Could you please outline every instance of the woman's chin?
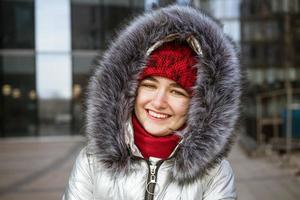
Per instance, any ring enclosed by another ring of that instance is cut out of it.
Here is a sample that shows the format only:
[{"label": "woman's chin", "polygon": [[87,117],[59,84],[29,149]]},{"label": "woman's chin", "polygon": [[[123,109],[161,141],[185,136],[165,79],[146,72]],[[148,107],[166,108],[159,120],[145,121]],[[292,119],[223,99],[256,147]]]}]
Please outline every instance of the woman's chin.
[{"label": "woman's chin", "polygon": [[157,128],[155,129],[154,127],[148,128],[146,127],[145,129],[149,134],[153,136],[158,137],[166,136],[172,133],[173,132],[169,129],[165,128],[160,128],[162,129]]}]

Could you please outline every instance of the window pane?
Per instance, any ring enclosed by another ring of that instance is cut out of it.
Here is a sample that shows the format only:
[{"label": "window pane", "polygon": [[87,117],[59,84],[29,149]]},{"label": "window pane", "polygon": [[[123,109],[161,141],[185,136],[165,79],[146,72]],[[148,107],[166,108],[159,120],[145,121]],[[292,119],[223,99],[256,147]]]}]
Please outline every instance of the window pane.
[{"label": "window pane", "polygon": [[84,116],[83,109],[83,97],[86,91],[86,87],[88,80],[88,78],[92,69],[91,66],[91,62],[95,56],[97,52],[77,52],[77,53],[73,55],[73,86],[72,91],[73,89],[72,102],[72,117],[73,115],[72,124],[72,133],[75,134],[81,133],[81,131],[83,127],[83,120]]},{"label": "window pane", "polygon": [[121,0],[71,0],[71,12],[72,34],[72,63],[73,69],[72,100],[72,134],[78,134],[82,130],[83,124],[83,98],[82,100],[90,73],[92,60],[99,52],[94,50],[106,49],[108,44],[115,35],[116,31],[133,16],[144,11],[144,1],[136,0],[129,0],[125,1]]},{"label": "window pane", "polygon": [[44,52],[69,52],[71,48],[70,20],[70,9],[69,0],[50,0],[52,1],[44,0],[35,0],[36,7],[35,5],[35,10],[36,20],[35,18],[36,36],[35,40],[37,45],[35,45],[37,53]]},{"label": "window pane", "polygon": [[240,40],[240,22],[237,20],[230,20],[226,21],[223,21],[224,28],[224,32],[228,34],[233,40],[239,42]]},{"label": "window pane", "polygon": [[72,49],[99,49],[101,44],[103,35],[100,30],[101,30],[103,26],[100,14],[100,7],[96,4],[81,4],[83,3],[78,4],[72,3],[71,7],[71,11],[72,43]]},{"label": "window pane", "polygon": [[37,82],[39,102],[39,110],[40,132],[41,135],[67,135],[70,133],[70,129],[71,115],[70,111],[71,83],[71,65],[70,61],[69,54],[37,54]]},{"label": "window pane", "polygon": [[2,136],[11,136],[34,135],[37,133],[37,107],[35,81],[35,64],[33,53],[24,53],[20,52],[22,53],[17,53],[5,55],[1,55],[0,69],[3,70],[1,74],[3,78],[1,81],[1,99],[2,103],[1,108],[1,128]]},{"label": "window pane", "polygon": [[215,17],[220,18],[238,18],[240,14],[239,12],[240,10],[240,0],[214,0],[210,1],[210,7]]},{"label": "window pane", "polygon": [[34,0],[25,0],[21,1],[13,0],[2,0],[0,3],[0,25],[1,29],[0,34],[0,48],[34,48]]},{"label": "window pane", "polygon": [[134,15],[139,12],[143,12],[144,8],[143,3],[136,1],[122,1],[118,0],[110,1],[103,1],[91,0],[87,1],[79,0],[72,0],[71,3],[72,43],[72,49],[97,49],[106,48],[106,44],[112,39],[116,31],[129,17]]}]

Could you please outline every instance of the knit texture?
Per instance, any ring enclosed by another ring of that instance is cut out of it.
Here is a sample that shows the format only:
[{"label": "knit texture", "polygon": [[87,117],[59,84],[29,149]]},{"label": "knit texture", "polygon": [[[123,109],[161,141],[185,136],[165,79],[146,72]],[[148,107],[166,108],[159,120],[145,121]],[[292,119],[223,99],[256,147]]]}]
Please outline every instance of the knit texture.
[{"label": "knit texture", "polygon": [[141,80],[149,76],[161,76],[173,80],[183,88],[190,93],[192,90],[192,86],[195,85],[197,69],[193,66],[197,63],[196,59],[196,55],[193,51],[188,45],[187,43],[181,43],[169,42],[164,44],[153,52],[150,56],[142,74],[140,78]]}]

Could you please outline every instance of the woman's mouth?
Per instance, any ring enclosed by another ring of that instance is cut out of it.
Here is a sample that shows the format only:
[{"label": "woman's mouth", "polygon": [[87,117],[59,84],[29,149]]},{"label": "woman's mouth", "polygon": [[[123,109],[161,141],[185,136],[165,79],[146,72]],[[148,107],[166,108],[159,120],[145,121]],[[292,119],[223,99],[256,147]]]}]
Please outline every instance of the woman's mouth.
[{"label": "woman's mouth", "polygon": [[147,110],[147,113],[152,117],[158,119],[165,119],[169,117],[170,117],[170,115],[161,113],[158,113],[151,110]]}]

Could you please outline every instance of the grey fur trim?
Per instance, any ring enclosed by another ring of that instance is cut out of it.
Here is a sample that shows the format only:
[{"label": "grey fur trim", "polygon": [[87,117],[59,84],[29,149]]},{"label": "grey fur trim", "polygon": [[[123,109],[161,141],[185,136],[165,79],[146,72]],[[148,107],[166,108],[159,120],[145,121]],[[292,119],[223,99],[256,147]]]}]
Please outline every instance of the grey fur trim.
[{"label": "grey fur trim", "polygon": [[129,119],[134,107],[135,92],[137,88],[137,78],[146,61],[146,51],[157,41],[172,33],[177,33],[183,39],[192,34],[200,43],[204,54],[204,58],[198,58],[197,70],[197,81],[191,101],[188,117],[187,127],[179,133],[184,138],[173,160],[174,164],[172,169],[171,178],[182,184],[189,183],[203,176],[210,169],[218,163],[227,155],[233,140],[233,130],[239,114],[240,92],[240,69],[236,51],[232,43],[224,33],[218,24],[212,19],[194,8],[177,6],[175,5],[148,13],[137,18],[122,31],[117,38],[113,41],[101,60],[97,64],[94,74],[90,80],[88,89],[86,119],[86,130],[89,141],[89,148],[97,157],[101,163],[112,173],[129,173],[129,166],[133,161],[127,149],[124,137],[125,127],[125,122]]}]

